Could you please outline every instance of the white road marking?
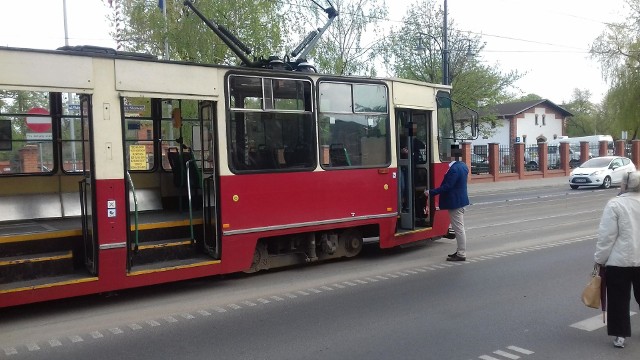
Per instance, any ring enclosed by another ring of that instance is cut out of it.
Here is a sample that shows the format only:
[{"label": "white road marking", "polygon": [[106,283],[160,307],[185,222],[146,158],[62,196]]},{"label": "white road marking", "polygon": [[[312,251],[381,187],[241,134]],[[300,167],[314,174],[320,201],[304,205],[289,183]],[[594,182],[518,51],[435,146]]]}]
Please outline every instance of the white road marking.
[{"label": "white road marking", "polygon": [[188,313],[183,313],[185,314],[181,314],[181,315],[183,318],[188,320],[189,319],[193,319],[196,317],[194,316],[193,315]]},{"label": "white road marking", "polygon": [[481,359],[486,360],[501,360],[499,359],[491,356],[485,355],[483,355],[478,357]]},{"label": "white road marking", "polygon": [[[90,336],[94,339],[103,338],[104,336],[101,332],[97,331],[94,331],[90,333]],[[158,324],[159,326],[159,323]]]},{"label": "white road marking", "polygon": [[77,335],[73,335],[75,336],[70,336],[69,338],[72,343],[82,342],[83,340],[83,338]]},{"label": "white road marking", "polygon": [[120,334],[124,333],[123,332],[120,328],[112,328],[108,329],[111,333],[115,335]]},{"label": "white road marking", "polygon": [[270,301],[266,299],[262,298],[258,298],[257,301],[263,304],[267,304],[271,302]]},{"label": "white road marking", "polygon": [[513,360],[520,359],[520,356],[506,352],[501,350],[498,350],[493,352],[494,354],[502,356]]},{"label": "white road marking", "polygon": [[57,347],[62,345],[62,344],[59,340],[55,339],[52,339],[48,340],[48,344],[49,343],[51,347]]},{"label": "white road marking", "polygon": [[157,321],[153,320],[148,320],[146,321],[145,321],[149,326],[154,327],[162,325]]},{"label": "white road marking", "polygon": [[534,353],[533,351],[525,349],[515,346],[508,346],[507,349],[521,353],[521,354],[530,355]]},{"label": "white road marking", "polygon": [[27,344],[28,351],[36,351],[40,350],[40,347],[35,343],[31,343]]},{"label": "white road marking", "polygon": [[[582,330],[589,331],[593,331],[601,328],[607,325],[603,320],[603,316],[601,312],[600,314],[595,316],[570,325],[570,327],[576,328]],[[630,312],[630,317],[636,314],[635,312]]]},{"label": "white road marking", "polygon": [[179,321],[174,317],[172,316],[166,316],[162,318],[164,319],[162,320],[164,320],[169,323],[174,323]]},{"label": "white road marking", "polygon": [[14,355],[18,353],[16,349],[12,347],[7,347],[9,348],[4,348],[4,351],[7,356]]},{"label": "white road marking", "polygon": [[137,330],[141,330],[142,328],[142,326],[136,323],[133,323],[128,325],[130,329],[135,331]]},{"label": "white road marking", "polygon": [[198,310],[197,312],[202,316],[208,316],[212,315],[211,313],[205,310]]},{"label": "white road marking", "polygon": [[228,305],[226,305],[230,308],[234,310],[237,310],[242,308],[242,307],[236,304],[232,304],[234,303]]}]

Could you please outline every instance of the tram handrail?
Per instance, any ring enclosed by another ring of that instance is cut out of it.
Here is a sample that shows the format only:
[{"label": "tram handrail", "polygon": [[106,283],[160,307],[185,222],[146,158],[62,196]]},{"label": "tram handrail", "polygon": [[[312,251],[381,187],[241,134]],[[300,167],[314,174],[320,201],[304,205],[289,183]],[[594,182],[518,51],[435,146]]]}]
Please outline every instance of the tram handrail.
[{"label": "tram handrail", "polygon": [[189,221],[190,235],[192,244],[195,244],[196,242],[194,234],[193,215],[193,208],[191,192],[191,178],[190,174],[191,168],[191,163],[194,162],[197,169],[197,160],[191,159],[186,162],[186,172],[187,192],[189,208]]},{"label": "tram handrail", "polygon": [[137,253],[138,252],[139,242],[139,232],[138,209],[138,203],[135,188],[130,174],[129,171],[126,171],[127,178],[132,192],[134,203],[134,228],[135,240],[134,244],[135,244],[133,251]]}]

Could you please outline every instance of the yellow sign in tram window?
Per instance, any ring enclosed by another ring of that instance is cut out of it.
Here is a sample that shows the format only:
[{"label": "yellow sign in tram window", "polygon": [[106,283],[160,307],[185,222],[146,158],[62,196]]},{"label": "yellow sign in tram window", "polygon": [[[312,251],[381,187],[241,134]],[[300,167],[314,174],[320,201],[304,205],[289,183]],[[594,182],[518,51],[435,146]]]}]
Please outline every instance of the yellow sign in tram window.
[{"label": "yellow sign in tram window", "polygon": [[147,162],[146,149],[145,145],[129,145],[129,170],[147,170]]}]

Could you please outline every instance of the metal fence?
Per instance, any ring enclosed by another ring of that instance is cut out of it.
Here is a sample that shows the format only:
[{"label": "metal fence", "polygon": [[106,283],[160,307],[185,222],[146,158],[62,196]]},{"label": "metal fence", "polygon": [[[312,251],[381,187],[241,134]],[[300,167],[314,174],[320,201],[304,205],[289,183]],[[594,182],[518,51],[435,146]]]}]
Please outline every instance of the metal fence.
[{"label": "metal fence", "polygon": [[500,163],[499,169],[499,173],[509,173],[514,172],[515,163],[513,147],[506,145],[500,145],[499,148],[499,156],[498,156]]}]

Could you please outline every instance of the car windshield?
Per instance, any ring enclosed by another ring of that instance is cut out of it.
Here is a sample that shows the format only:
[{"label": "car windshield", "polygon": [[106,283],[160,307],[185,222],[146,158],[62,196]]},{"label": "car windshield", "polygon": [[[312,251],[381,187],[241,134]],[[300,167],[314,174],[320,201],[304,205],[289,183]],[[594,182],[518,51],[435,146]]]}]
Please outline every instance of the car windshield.
[{"label": "car windshield", "polygon": [[595,168],[608,167],[608,166],[612,159],[610,158],[594,158],[587,161],[580,166],[582,168]]}]

